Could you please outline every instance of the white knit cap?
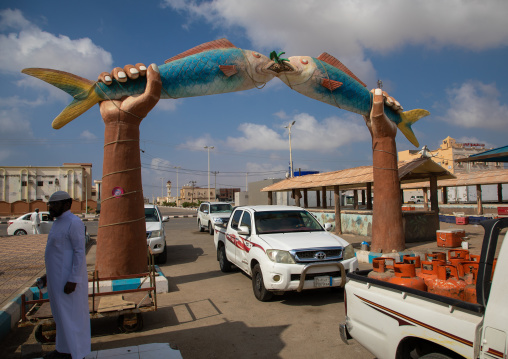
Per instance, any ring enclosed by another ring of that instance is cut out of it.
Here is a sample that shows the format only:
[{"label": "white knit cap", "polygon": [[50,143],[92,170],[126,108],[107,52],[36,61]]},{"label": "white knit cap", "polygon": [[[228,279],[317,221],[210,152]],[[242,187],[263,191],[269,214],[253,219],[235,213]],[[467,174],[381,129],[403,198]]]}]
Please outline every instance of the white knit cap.
[{"label": "white knit cap", "polygon": [[49,202],[61,201],[64,200],[69,199],[71,198],[69,194],[67,192],[63,191],[58,191],[54,193],[50,196]]}]

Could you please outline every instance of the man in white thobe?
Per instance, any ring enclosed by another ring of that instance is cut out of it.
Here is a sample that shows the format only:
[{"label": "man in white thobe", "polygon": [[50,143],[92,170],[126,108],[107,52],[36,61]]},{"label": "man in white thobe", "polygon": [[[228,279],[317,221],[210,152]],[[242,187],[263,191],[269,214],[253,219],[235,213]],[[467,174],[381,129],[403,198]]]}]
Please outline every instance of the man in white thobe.
[{"label": "man in white thobe", "polygon": [[48,203],[50,216],[56,218],[48,236],[45,254],[46,276],[43,281],[47,282],[48,292],[53,317],[56,324],[56,350],[45,355],[44,358],[64,358],[81,359],[91,352],[91,343],[90,322],[88,302],[88,282],[85,253],[85,228],[83,222],[76,216],[70,212],[72,200],[68,193],[64,191],[58,191],[51,196]]},{"label": "man in white thobe", "polygon": [[36,207],[35,212],[33,212],[30,218],[31,218],[32,226],[33,230],[33,234],[40,234],[40,222],[39,209],[37,208]]}]

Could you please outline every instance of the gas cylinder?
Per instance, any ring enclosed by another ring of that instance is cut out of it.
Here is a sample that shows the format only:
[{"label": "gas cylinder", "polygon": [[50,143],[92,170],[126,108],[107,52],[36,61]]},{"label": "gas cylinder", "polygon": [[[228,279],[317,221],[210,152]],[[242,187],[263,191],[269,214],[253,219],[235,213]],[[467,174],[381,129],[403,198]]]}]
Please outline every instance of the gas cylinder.
[{"label": "gas cylinder", "polygon": [[431,253],[426,253],[425,255],[425,259],[426,261],[439,260],[446,261],[446,253],[442,252],[433,252]]},{"label": "gas cylinder", "polygon": [[477,303],[476,290],[476,283],[479,265],[478,262],[471,261],[461,262],[461,270],[463,274],[463,279],[466,284],[464,291],[464,301],[472,303]]},{"label": "gas cylinder", "polygon": [[476,255],[470,254],[470,261],[472,261],[479,262],[480,260],[480,255]]},{"label": "gas cylinder", "polygon": [[394,276],[393,266],[395,261],[393,258],[387,257],[379,257],[372,260],[373,269],[368,275],[369,278],[378,279],[378,280],[387,281]]},{"label": "gas cylinder", "polygon": [[468,250],[460,249],[452,249],[448,251],[448,259],[449,263],[458,267],[460,263],[465,261],[469,261],[469,252]]},{"label": "gas cylinder", "polygon": [[422,261],[421,264],[421,271],[416,275],[421,278],[422,278],[427,286],[428,286],[428,281],[432,280],[437,278],[437,267],[440,265],[446,265],[446,261],[444,260],[433,260],[431,261]]},{"label": "gas cylinder", "polygon": [[457,267],[453,265],[439,265],[437,268],[437,278],[428,282],[428,292],[439,295],[453,298],[461,300],[464,300],[464,291],[466,284],[466,282],[460,279],[458,273]]},{"label": "gas cylinder", "polygon": [[422,291],[426,291],[427,287],[423,279],[416,276],[415,265],[411,263],[396,262],[394,265],[394,272],[395,276],[390,279],[389,282],[395,284],[416,289]]},{"label": "gas cylinder", "polygon": [[416,255],[412,256],[410,255],[404,255],[403,258],[403,263],[411,263],[415,265],[415,269],[417,269],[421,268],[421,260],[420,256]]}]

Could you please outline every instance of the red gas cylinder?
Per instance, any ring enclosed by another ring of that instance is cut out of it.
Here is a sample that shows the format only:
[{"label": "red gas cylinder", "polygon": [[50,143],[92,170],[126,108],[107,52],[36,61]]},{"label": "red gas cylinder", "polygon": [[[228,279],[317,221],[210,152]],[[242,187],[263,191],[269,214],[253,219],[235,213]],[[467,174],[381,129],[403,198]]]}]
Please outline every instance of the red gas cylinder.
[{"label": "red gas cylinder", "polygon": [[428,286],[428,282],[437,278],[437,267],[440,265],[446,265],[446,261],[444,260],[434,260],[430,261],[422,261],[421,264],[421,271],[416,275],[421,278],[422,278],[427,286]]},{"label": "red gas cylinder", "polygon": [[425,255],[425,259],[426,261],[439,260],[446,261],[446,253],[442,252],[433,252],[431,253],[426,253]]},{"label": "red gas cylinder", "polygon": [[480,255],[476,255],[470,254],[470,261],[472,261],[479,262],[480,260]]},{"label": "red gas cylinder", "polygon": [[423,291],[426,291],[427,287],[423,279],[416,276],[415,268],[415,264],[399,262],[394,264],[394,272],[395,276],[388,281],[391,283],[412,288]]},{"label": "red gas cylinder", "polygon": [[403,263],[410,263],[415,265],[415,269],[421,268],[421,260],[420,256],[403,255]]},{"label": "red gas cylinder", "polygon": [[437,278],[428,282],[428,291],[435,294],[439,295],[453,298],[461,300],[464,300],[464,290],[466,286],[466,282],[460,279],[458,273],[457,267],[450,265],[441,265],[437,267]]},{"label": "red gas cylinder", "polygon": [[467,261],[461,264],[461,270],[463,274],[463,279],[466,283],[466,286],[464,290],[464,301],[472,303],[477,303],[476,292],[476,281],[478,272],[479,262]]},{"label": "red gas cylinder", "polygon": [[384,281],[388,281],[390,278],[394,277],[394,272],[393,268],[395,260],[393,258],[385,257],[379,257],[373,259],[372,263],[373,267],[373,271],[369,272],[368,277],[371,278],[380,280]]},{"label": "red gas cylinder", "polygon": [[453,249],[448,251],[448,260],[452,265],[459,266],[459,264],[465,261],[469,261],[469,252],[468,250],[458,249]]}]

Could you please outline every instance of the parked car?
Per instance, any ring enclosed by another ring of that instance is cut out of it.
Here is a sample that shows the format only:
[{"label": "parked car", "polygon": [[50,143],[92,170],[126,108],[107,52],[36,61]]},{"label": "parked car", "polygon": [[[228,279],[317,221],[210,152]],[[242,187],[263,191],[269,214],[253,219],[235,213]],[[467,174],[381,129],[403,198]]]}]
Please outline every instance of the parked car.
[{"label": "parked car", "polygon": [[[8,235],[22,235],[33,234],[33,231],[31,217],[34,212],[30,212],[23,215],[13,220],[8,221],[8,225],[7,232]],[[43,212],[39,212],[40,222],[40,234],[48,234],[51,228],[53,223],[53,219],[49,217],[49,212]]]},{"label": "parked car", "polygon": [[165,263],[167,259],[167,248],[165,238],[165,232],[163,222],[169,222],[169,216],[162,217],[159,209],[156,205],[150,204],[144,204],[145,215],[146,229],[147,244],[151,249],[155,257],[156,263]]},{"label": "parked car", "polygon": [[343,239],[331,233],[331,224],[327,223],[324,228],[311,213],[300,207],[286,206],[242,206],[235,209],[227,225],[217,225],[214,240],[221,272],[229,272],[233,264],[251,277],[254,296],[261,301],[268,301],[275,294],[280,295],[288,291],[298,291],[326,287],[343,287],[346,280],[346,273],[358,271],[358,262],[352,245]]},{"label": "parked car", "polygon": [[214,228],[215,224],[223,224],[227,223],[231,215],[233,208],[230,203],[220,202],[203,202],[200,206],[198,210],[197,219],[198,228],[200,232],[203,232],[206,228],[211,236],[214,234]]}]

